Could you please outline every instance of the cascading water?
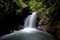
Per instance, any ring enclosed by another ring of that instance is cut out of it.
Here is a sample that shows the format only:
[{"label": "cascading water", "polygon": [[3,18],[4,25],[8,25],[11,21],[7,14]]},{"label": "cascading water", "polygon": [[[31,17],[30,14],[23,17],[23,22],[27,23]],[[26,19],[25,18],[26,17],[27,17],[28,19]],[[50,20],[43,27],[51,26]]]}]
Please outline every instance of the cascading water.
[{"label": "cascading water", "polygon": [[36,12],[33,12],[32,15],[30,15],[29,27],[31,27],[31,28],[36,26],[36,19],[37,17]]},{"label": "cascading water", "polygon": [[26,18],[24,27],[28,27],[31,28],[36,26],[36,19],[37,17],[36,12],[32,12],[32,15],[30,15]]},{"label": "cascading water", "polygon": [[24,24],[24,28],[23,31],[28,32],[33,31],[37,31],[35,27],[36,26],[36,22],[37,14],[36,12],[32,12],[32,14],[27,17]]},{"label": "cascading water", "polygon": [[32,14],[27,17],[25,21],[24,27],[26,27],[24,29],[11,33],[1,37],[0,40],[56,40],[56,38],[46,32],[37,30],[35,27],[36,27],[36,20],[37,16],[36,12],[32,12]]}]

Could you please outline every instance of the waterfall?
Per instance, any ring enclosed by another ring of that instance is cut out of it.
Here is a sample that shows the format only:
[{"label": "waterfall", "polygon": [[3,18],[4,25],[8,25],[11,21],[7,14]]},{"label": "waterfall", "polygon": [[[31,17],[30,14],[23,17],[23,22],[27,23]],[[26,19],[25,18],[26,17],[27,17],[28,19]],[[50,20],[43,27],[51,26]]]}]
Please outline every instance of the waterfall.
[{"label": "waterfall", "polygon": [[40,31],[35,28],[36,26],[36,20],[37,16],[36,12],[32,12],[32,14],[27,17],[25,21],[24,28],[24,29],[18,31],[5,35],[1,37],[0,36],[0,40],[56,40],[56,38],[44,31]]},{"label": "waterfall", "polygon": [[36,22],[37,14],[36,16],[37,13],[36,12],[32,12],[32,14],[27,17],[24,24],[24,27],[27,27],[32,28],[36,26]]},{"label": "waterfall", "polygon": [[29,25],[30,14],[26,19],[24,23],[24,27],[28,27]]},{"label": "waterfall", "polygon": [[21,31],[28,32],[37,31],[35,27],[36,27],[36,23],[37,13],[36,12],[32,12],[32,14],[27,17],[24,24],[24,29],[20,30]]}]

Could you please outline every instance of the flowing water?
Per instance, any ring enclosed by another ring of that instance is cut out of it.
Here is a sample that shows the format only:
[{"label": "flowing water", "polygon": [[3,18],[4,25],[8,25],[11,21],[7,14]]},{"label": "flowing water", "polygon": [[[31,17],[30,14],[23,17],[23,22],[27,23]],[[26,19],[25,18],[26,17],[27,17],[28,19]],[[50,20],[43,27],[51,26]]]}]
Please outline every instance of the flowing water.
[{"label": "flowing water", "polygon": [[32,14],[27,17],[24,24],[24,29],[18,31],[5,35],[1,37],[0,36],[0,40],[55,40],[57,39],[48,33],[43,31],[36,30],[38,29],[34,28],[36,27],[36,23],[37,13],[36,12],[32,12]]},{"label": "flowing water", "polygon": [[24,28],[23,31],[28,32],[33,31],[37,31],[35,27],[36,27],[36,23],[37,13],[36,12],[32,12],[32,14],[27,17],[24,24]]},{"label": "flowing water", "polygon": [[36,26],[36,20],[37,16],[36,12],[31,12],[33,13],[26,18],[24,27],[28,27],[31,28]]}]

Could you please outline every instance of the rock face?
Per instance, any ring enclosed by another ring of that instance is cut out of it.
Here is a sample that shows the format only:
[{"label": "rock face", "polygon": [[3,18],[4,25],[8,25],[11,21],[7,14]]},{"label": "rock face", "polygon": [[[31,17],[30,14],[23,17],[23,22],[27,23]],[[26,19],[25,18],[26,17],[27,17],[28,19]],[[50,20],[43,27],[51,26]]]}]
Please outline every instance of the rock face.
[{"label": "rock face", "polygon": [[56,38],[49,34],[45,32],[40,31],[36,31],[28,32],[17,31],[17,32],[12,33],[1,37],[0,40],[56,40]]}]

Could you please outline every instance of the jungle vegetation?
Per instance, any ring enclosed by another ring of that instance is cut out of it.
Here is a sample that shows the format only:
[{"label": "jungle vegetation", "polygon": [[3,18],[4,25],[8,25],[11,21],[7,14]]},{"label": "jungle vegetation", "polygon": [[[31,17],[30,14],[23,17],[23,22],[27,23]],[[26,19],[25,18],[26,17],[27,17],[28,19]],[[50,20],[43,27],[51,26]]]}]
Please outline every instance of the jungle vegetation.
[{"label": "jungle vegetation", "polygon": [[[47,32],[48,32],[53,35],[59,40],[60,40],[60,10],[59,12],[60,8],[60,1],[58,0],[0,0],[0,31],[3,31],[1,32],[0,32],[0,36],[4,35],[5,34],[10,33],[11,30],[18,30],[24,28],[19,26],[22,26],[24,23],[24,21],[26,17],[30,14],[31,14],[32,11],[36,11],[38,13],[37,24],[38,22],[37,27],[37,29],[41,30],[40,29],[40,25],[43,26],[42,30],[46,31]],[[41,20],[42,20],[42,21],[41,22]],[[41,23],[42,24],[40,24],[40,23]]]}]

